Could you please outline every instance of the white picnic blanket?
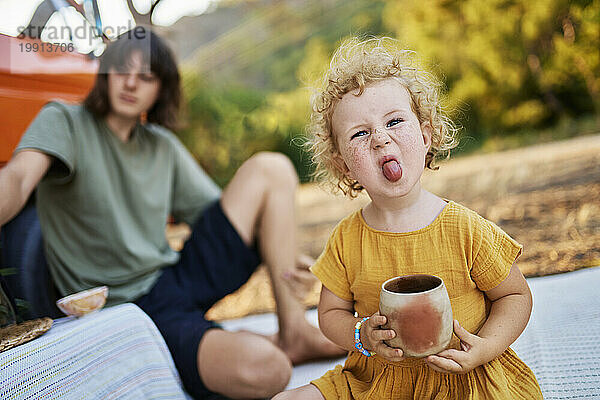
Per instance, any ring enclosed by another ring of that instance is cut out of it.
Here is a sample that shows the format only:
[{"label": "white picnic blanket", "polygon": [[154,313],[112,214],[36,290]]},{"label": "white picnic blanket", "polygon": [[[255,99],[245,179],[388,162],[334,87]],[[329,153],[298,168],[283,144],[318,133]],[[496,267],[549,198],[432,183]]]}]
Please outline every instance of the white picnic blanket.
[{"label": "white picnic blanket", "polygon": [[[150,319],[134,304],[125,304],[106,309],[79,319],[66,318],[58,320],[50,331],[34,341],[0,353],[0,399],[61,398],[129,398],[133,399],[160,398],[187,398],[163,339]],[[534,297],[534,309],[528,327],[512,347],[536,374],[546,399],[600,399],[600,271],[599,267],[559,275],[529,279]],[[224,327],[230,330],[245,329],[266,334],[276,332],[277,322],[274,314],[264,314],[223,322]],[[341,359],[311,363],[295,367],[288,388],[302,386],[345,360]],[[316,325],[316,310],[308,310],[307,317]]]},{"label": "white picnic blanket", "polygon": [[175,399],[187,399],[168,349],[157,328],[148,316],[134,304],[129,303],[104,309],[80,318],[62,318],[57,320],[49,331],[35,340],[0,353],[0,399]]},{"label": "white picnic blanket", "polygon": [[[512,346],[517,353],[531,368],[539,381],[545,399],[600,399],[600,266],[558,275],[528,279],[534,298],[534,307],[530,321],[525,331]],[[274,314],[262,314],[224,322],[223,326],[230,330],[244,329],[266,334],[276,332],[277,322]],[[295,367],[288,389],[303,385],[316,378],[339,363],[344,363],[342,359],[311,363]],[[306,317],[316,325],[317,317],[316,310],[309,310]]]}]

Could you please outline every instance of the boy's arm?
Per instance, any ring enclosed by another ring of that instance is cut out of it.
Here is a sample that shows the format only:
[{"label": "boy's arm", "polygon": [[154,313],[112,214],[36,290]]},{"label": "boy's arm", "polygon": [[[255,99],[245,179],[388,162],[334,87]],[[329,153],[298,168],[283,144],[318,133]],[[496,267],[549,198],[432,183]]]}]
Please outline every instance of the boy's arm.
[{"label": "boy's arm", "polygon": [[0,227],[14,217],[23,207],[32,192],[51,166],[53,160],[51,156],[34,150],[24,150],[17,153],[4,168],[0,169],[0,186],[1,190],[0,201]]},{"label": "boy's arm", "polygon": [[[340,298],[323,285],[318,307],[319,321],[320,328],[326,337],[339,346],[348,351],[356,351],[354,340],[354,332],[356,323],[362,320],[364,316],[354,317],[354,303]],[[360,330],[360,334],[361,342],[366,350],[371,351],[375,351],[381,356],[391,361],[399,361],[403,359],[403,354],[401,350],[388,347],[383,341],[394,337],[396,333],[392,330],[384,330],[379,327],[387,322],[385,317],[376,312],[372,315],[368,321],[363,324]]]},{"label": "boy's arm", "polygon": [[456,320],[454,324],[454,331],[461,341],[461,350],[450,349],[445,350],[434,356],[427,357],[427,362],[433,369],[447,373],[465,373],[478,366],[493,360],[505,351],[518,337],[523,331],[528,323],[532,308],[532,297],[528,284],[519,269],[513,265],[507,278],[497,286],[485,293],[492,303],[489,316],[477,335],[470,333],[460,326]]}]

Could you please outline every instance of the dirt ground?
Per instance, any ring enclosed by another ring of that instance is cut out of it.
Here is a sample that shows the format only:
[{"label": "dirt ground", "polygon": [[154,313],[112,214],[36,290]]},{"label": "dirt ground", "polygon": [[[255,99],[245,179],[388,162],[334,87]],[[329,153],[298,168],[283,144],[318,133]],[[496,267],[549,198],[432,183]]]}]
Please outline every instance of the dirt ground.
[{"label": "dirt ground", "polygon": [[[441,196],[466,205],[496,223],[525,247],[518,264],[527,277],[566,272],[586,267],[600,265],[600,134],[504,152],[461,157],[439,163],[440,170],[424,173],[423,186]],[[340,219],[369,202],[365,195],[353,200],[330,194],[317,185],[309,184],[300,186],[297,197],[298,235],[300,250],[314,257],[319,255],[332,229]],[[275,306],[267,272],[262,266],[244,287],[217,303],[207,314],[210,319],[221,320],[274,310]],[[305,300],[307,307],[316,305],[321,285],[317,284]],[[175,240],[185,234],[184,230],[171,230],[170,237]]]}]

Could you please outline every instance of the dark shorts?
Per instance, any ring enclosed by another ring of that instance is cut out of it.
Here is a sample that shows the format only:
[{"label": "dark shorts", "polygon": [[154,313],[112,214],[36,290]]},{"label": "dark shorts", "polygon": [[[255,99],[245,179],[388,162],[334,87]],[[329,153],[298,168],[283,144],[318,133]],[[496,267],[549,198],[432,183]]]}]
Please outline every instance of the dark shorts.
[{"label": "dark shorts", "polygon": [[182,249],[179,262],[172,266],[164,268],[160,277],[149,293],[137,300],[136,304],[150,316],[162,334],[170,351],[187,392],[196,398],[210,398],[211,394],[200,379],[197,364],[197,351],[200,340],[208,329],[219,328],[219,325],[204,318],[205,312],[217,301],[240,288],[249,278],[261,261],[256,250],[247,246],[224,214],[218,200],[206,210],[193,227],[191,236]]}]

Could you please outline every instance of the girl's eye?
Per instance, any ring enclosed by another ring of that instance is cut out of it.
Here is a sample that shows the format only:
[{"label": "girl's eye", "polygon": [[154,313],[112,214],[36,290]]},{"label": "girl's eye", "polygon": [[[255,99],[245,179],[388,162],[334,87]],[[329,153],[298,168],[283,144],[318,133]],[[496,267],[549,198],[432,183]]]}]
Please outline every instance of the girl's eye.
[{"label": "girl's eye", "polygon": [[389,121],[386,125],[387,128],[393,127],[394,126],[404,121],[403,120],[398,118],[397,118]]},{"label": "girl's eye", "polygon": [[363,136],[368,134],[369,133],[365,130],[363,130],[358,132],[353,135],[352,134],[351,140],[355,138]]}]

